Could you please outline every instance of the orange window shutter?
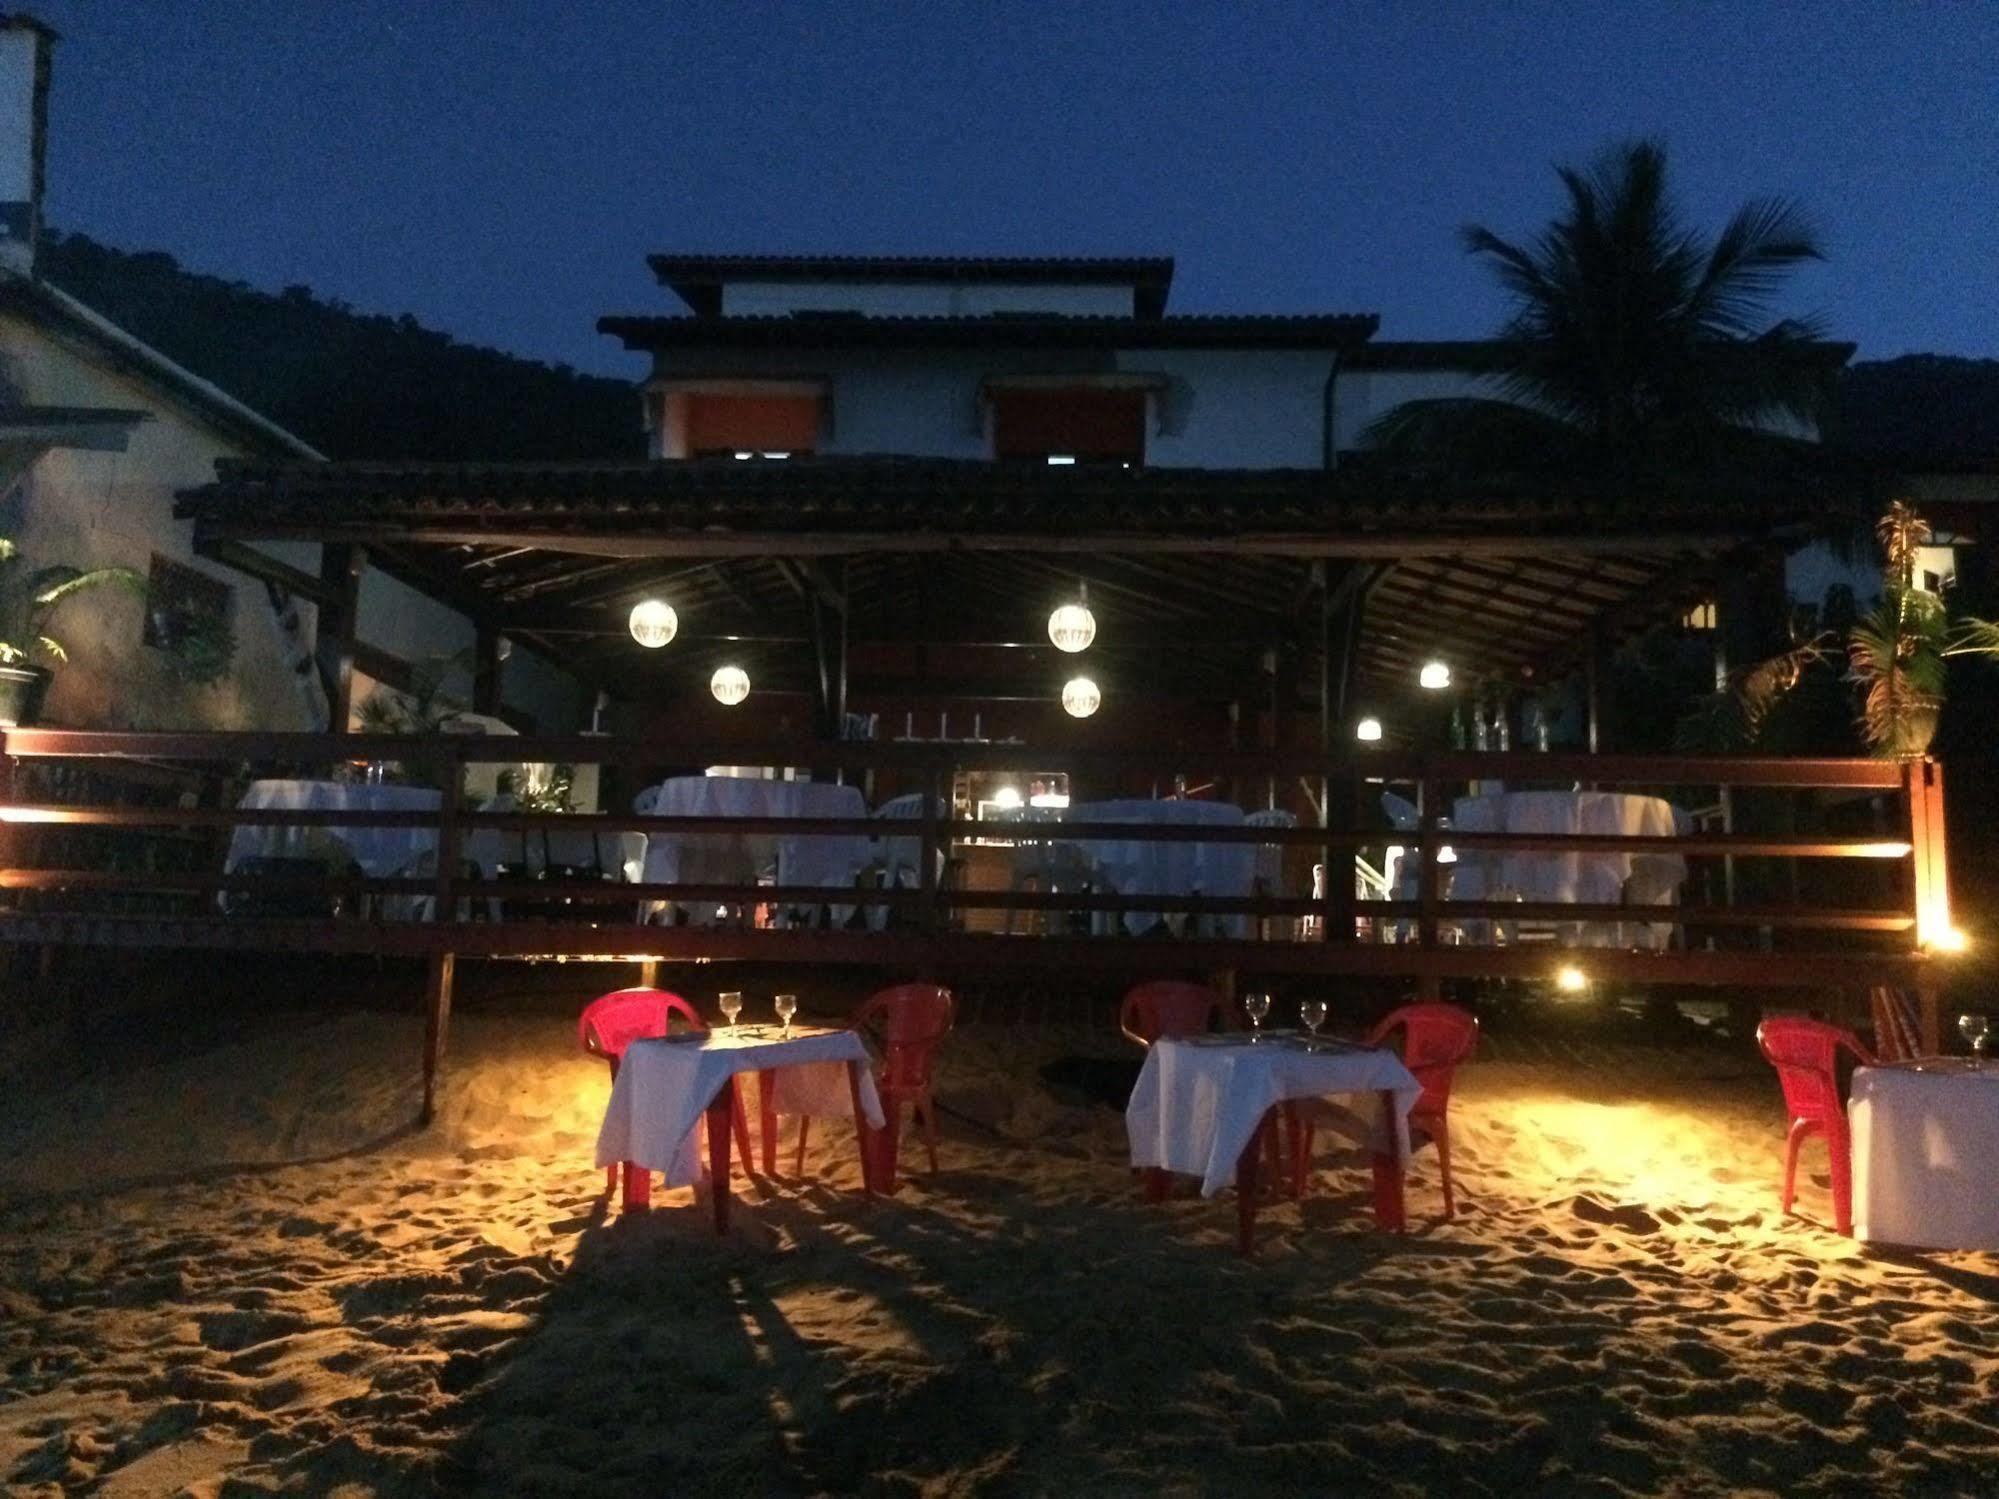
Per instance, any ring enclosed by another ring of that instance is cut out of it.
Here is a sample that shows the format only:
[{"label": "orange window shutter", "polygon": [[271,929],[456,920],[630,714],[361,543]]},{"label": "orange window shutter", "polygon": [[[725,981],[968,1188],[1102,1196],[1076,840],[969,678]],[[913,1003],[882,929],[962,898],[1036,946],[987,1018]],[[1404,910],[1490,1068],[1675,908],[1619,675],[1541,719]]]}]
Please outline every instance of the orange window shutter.
[{"label": "orange window shutter", "polygon": [[808,395],[702,395],[690,396],[687,411],[686,444],[689,453],[736,451],[810,453],[816,448],[819,430],[819,401]]}]

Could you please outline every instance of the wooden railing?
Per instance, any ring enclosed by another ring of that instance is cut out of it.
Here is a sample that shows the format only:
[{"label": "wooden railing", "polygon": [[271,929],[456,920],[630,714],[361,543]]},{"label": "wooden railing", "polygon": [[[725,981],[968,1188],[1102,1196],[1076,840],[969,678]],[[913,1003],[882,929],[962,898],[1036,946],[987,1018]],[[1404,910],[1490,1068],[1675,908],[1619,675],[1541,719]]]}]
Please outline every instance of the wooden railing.
[{"label": "wooden railing", "polygon": [[[1546,970],[1548,952],[1465,943],[1473,924],[1600,923],[1672,927],[1677,941],[1667,952],[1590,951],[1591,968],[1694,982],[1854,984],[1911,980],[1950,931],[1938,770],[1927,762],[1373,752],[1330,758],[1309,750],[1056,750],[964,743],[705,745],[609,739],[93,733],[17,730],[0,737],[0,941],[274,945],[430,953],[756,957],[937,966],[955,961],[1080,963],[1091,968],[1237,966],[1308,971],[1504,975]],[[1297,828],[1061,822],[1059,839],[1276,845],[1335,871],[1320,896],[959,889],[937,877],[950,850],[997,833],[1048,842],[1056,827],[971,821],[944,815],[955,771],[1067,771],[1082,801],[1185,780],[1243,787],[1282,786],[1307,814]],[[467,838],[483,833],[753,833],[915,839],[919,882],[909,889],[466,877],[459,860]],[[459,789],[468,763],[594,763],[627,777],[623,797],[666,770],[748,760],[867,779],[877,795],[923,791],[926,815],[902,820],[492,812],[465,807]],[[1635,789],[1744,808],[1761,796],[1774,827],[1716,826],[1671,836],[1473,832],[1445,827],[1449,797],[1477,781]],[[1440,851],[1677,854],[1693,863],[1692,900],[1667,906],[1444,899]],[[424,829],[436,869],[419,876],[250,876],[224,868],[223,844],[237,827]],[[421,762],[440,771],[440,806],[418,811],[294,810],[234,805],[251,766],[321,774],[358,761]],[[1210,933],[1145,943],[1072,934],[1006,942],[961,930],[970,913],[1173,913]],[[892,913],[885,930],[821,931],[640,925],[640,902],[711,903],[724,907],[869,908]],[[64,829],[207,836],[208,858],[163,871],[64,860]],[[175,805],[122,805],[48,795],[49,766],[138,766],[190,787]],[[1419,857],[1415,899],[1358,899],[1344,871],[1356,853],[1392,843]],[[326,903],[323,918],[226,916],[217,898],[245,894]],[[1414,830],[1387,830],[1370,806],[1382,786],[1407,791],[1420,813]],[[1752,860],[1787,868],[1778,897],[1740,898],[1734,872]],[[523,921],[507,912],[517,902],[566,902],[574,917]],[[1802,868],[1823,866],[1850,871],[1836,901]],[[426,920],[381,920],[385,901],[419,903]],[[1244,918],[1255,936],[1212,934],[1219,922]]]}]

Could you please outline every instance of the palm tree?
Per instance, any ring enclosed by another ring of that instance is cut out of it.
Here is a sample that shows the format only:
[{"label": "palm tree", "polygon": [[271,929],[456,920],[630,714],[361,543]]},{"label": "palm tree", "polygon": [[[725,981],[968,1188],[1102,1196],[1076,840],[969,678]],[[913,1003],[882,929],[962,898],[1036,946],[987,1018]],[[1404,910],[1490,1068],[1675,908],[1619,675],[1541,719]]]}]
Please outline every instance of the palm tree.
[{"label": "palm tree", "polygon": [[1770,302],[1791,269],[1823,256],[1818,238],[1793,201],[1763,198],[1743,206],[1712,240],[1683,226],[1668,193],[1666,155],[1656,142],[1636,142],[1614,148],[1588,170],[1559,169],[1567,207],[1533,242],[1519,245],[1475,224],[1461,231],[1468,251],[1491,265],[1512,301],[1493,397],[1408,402],[1384,415],[1365,434],[1371,447],[1481,473],[1557,470],[1571,475],[1623,480],[1681,472],[1693,465],[1736,467],[1798,448],[1771,431],[1817,418],[1827,395],[1825,351],[1813,322],[1770,316]]}]

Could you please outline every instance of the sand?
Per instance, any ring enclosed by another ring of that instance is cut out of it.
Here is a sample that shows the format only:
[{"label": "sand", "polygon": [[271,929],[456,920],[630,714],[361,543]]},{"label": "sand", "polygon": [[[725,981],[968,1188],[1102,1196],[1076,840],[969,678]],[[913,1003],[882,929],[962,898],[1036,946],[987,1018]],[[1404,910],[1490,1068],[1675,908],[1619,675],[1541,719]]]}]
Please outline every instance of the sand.
[{"label": "sand", "polygon": [[1992,1492],[1999,1481],[1999,1264],[1991,1257],[1877,1255],[1832,1235],[1821,1164],[1791,1220],[1776,1211],[1781,1107],[1761,1065],[1721,1052],[1497,1040],[1462,1077],[1453,1112],[1461,1212],[1442,1224],[1431,1154],[1417,1157],[1408,1238],[1371,1231],[1358,1162],[1322,1168],[1306,1201],[1268,1206],[1257,1259],[1235,1257],[1230,1199],[1143,1206],[1127,1168],[1120,1115],[1049,1092],[1038,1069],[1064,1053],[1120,1054],[1105,1028],[966,1025],[946,1055],[944,1172],[914,1175],[894,1202],[864,1202],[844,1126],[817,1127],[805,1178],[743,1188],[736,1229],[719,1241],[690,1192],[666,1193],[648,1218],[607,1222],[590,1150],[608,1082],[560,1014],[461,1017],[442,1122],[410,1132],[416,1023],[394,1014],[270,1014],[249,1040],[22,1087],[0,1109],[0,1480],[12,1494],[994,1494]]}]

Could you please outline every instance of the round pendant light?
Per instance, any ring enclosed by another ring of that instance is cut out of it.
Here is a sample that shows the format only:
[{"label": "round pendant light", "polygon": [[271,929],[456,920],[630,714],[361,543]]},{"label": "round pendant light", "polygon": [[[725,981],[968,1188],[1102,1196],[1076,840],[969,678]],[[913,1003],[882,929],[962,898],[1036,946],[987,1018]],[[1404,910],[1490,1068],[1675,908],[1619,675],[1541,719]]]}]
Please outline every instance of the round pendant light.
[{"label": "round pendant light", "polygon": [[1419,675],[1419,684],[1422,688],[1432,690],[1443,690],[1451,686],[1452,674],[1449,666],[1442,661],[1432,660],[1422,665]]},{"label": "round pendant light", "polygon": [[677,612],[664,600],[649,598],[633,606],[628,619],[628,626],[632,636],[641,646],[651,649],[663,648],[676,636],[678,627]]},{"label": "round pendant light", "polygon": [[1063,708],[1072,717],[1087,718],[1097,711],[1101,703],[1101,693],[1097,685],[1089,678],[1079,676],[1068,681],[1063,688],[1061,698]]},{"label": "round pendant light", "polygon": [[1048,623],[1049,639],[1058,649],[1066,653],[1078,653],[1088,648],[1094,641],[1097,630],[1096,620],[1087,605],[1087,589],[1085,585],[1079,589],[1078,602],[1058,606],[1051,614]]},{"label": "round pendant light", "polygon": [[724,706],[734,706],[744,701],[750,692],[751,683],[746,671],[736,665],[725,665],[717,668],[711,676],[710,689],[716,701]]},{"label": "round pendant light", "polygon": [[1357,723],[1355,733],[1358,741],[1370,743],[1381,741],[1383,734],[1383,726],[1378,718],[1370,716],[1363,718]]}]

